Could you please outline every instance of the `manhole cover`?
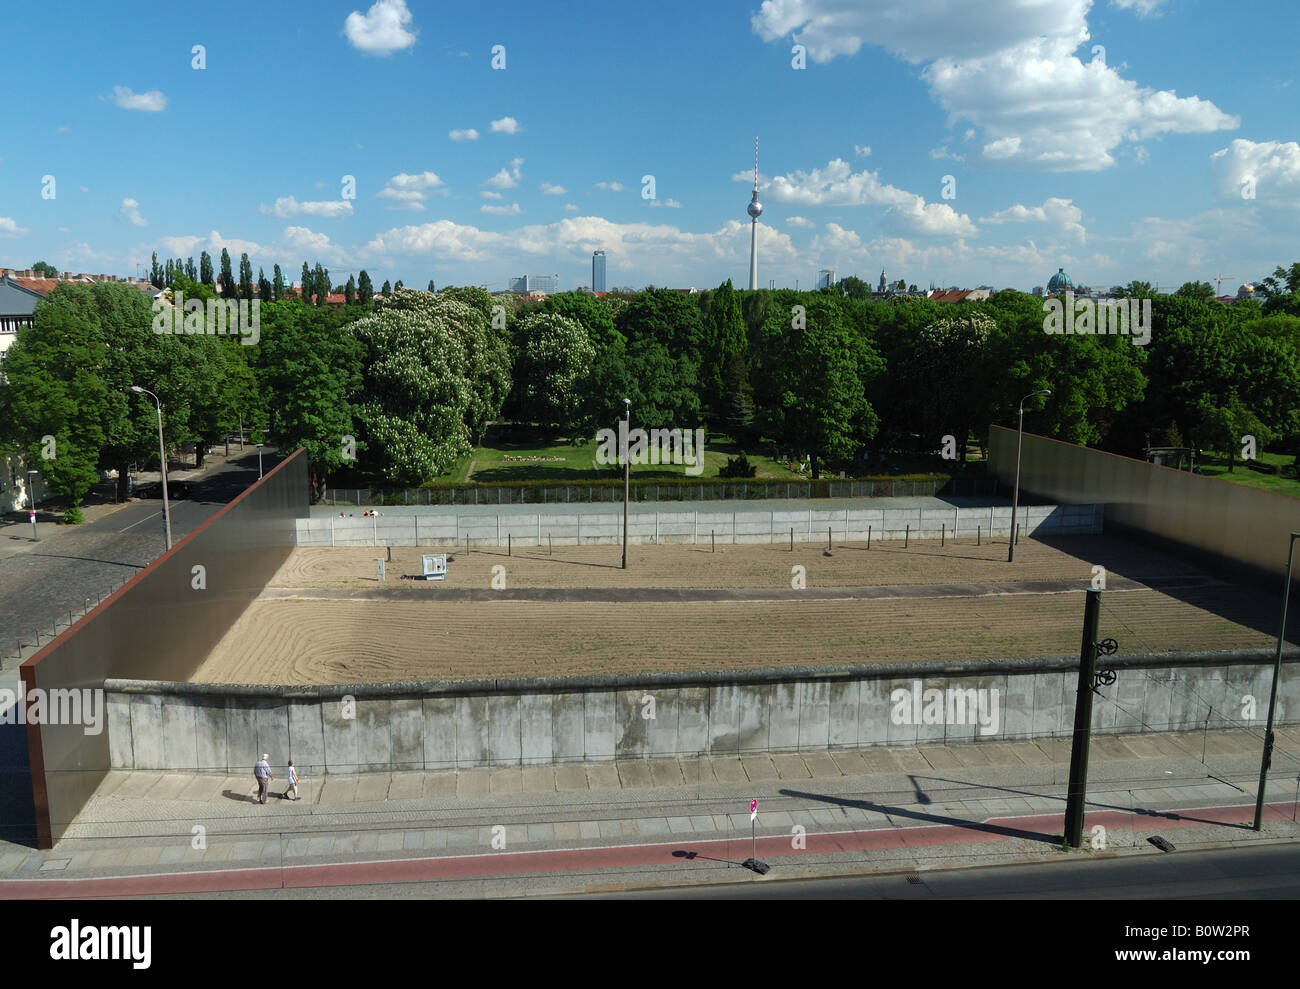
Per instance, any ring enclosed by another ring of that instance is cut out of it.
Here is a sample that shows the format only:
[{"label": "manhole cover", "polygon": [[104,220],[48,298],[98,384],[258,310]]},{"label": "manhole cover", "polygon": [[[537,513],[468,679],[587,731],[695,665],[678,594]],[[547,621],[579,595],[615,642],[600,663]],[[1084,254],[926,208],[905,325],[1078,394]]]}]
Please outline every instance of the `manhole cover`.
[{"label": "manhole cover", "polygon": [[905,878],[909,884],[919,885],[923,883],[919,875],[909,875]]}]

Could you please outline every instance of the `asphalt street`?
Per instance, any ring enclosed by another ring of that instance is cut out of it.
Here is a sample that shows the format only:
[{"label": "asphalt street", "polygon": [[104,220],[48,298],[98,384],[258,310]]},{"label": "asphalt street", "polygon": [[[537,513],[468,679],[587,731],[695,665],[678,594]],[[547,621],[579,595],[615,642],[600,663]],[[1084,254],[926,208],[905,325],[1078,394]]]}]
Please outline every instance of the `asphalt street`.
[{"label": "asphalt street", "polygon": [[[8,670],[33,652],[39,632],[41,645],[76,621],[86,610],[164,553],[162,507],[160,499],[134,499],[79,527],[65,526],[46,521],[38,523],[39,542],[33,542],[31,525],[23,523],[0,526],[0,664]],[[257,479],[258,452],[250,447],[242,456],[233,450],[231,460],[200,473],[178,472],[180,478],[191,478],[192,497],[170,501],[173,542],[179,542]],[[264,470],[275,462],[275,453],[263,448]]]}]

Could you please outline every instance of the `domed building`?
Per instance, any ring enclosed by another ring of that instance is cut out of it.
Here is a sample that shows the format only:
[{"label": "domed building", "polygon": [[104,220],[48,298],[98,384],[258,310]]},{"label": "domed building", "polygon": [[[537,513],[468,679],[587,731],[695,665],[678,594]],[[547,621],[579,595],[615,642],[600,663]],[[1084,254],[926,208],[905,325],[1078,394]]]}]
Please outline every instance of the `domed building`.
[{"label": "domed building", "polygon": [[1063,268],[1058,268],[1058,272],[1050,278],[1047,288],[1048,294],[1057,294],[1072,290],[1074,286],[1071,277],[1065,272]]}]

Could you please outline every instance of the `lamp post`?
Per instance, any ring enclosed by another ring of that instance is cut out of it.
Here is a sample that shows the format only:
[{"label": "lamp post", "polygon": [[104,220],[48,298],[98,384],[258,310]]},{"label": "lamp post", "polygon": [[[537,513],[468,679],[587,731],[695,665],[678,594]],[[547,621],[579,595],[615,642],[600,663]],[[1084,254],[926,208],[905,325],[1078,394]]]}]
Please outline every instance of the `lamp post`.
[{"label": "lamp post", "polygon": [[1292,581],[1292,567],[1295,543],[1300,537],[1300,532],[1291,532],[1279,630],[1265,737],[1264,751],[1262,755],[1260,777],[1253,827],[1257,831],[1261,831],[1267,772],[1270,766],[1274,740],[1273,730],[1277,692],[1285,635],[1290,586]]},{"label": "lamp post", "polygon": [[258,443],[257,445],[259,461],[259,481],[263,477],[262,454],[262,444]]},{"label": "lamp post", "polygon": [[155,401],[157,412],[158,431],[160,447],[161,489],[162,496],[165,540],[168,552],[172,547],[172,539],[169,510],[167,469],[161,413],[161,403],[157,396],[152,392],[139,386],[132,385],[130,389],[134,392],[147,394]]},{"label": "lamp post", "polygon": [[36,501],[35,496],[35,483],[34,478],[39,472],[35,470],[27,470],[28,482],[28,493],[30,500],[30,516],[33,527],[33,541],[39,541],[36,519],[35,510]]},{"label": "lamp post", "polygon": [[625,398],[626,415],[623,442],[623,454],[625,470],[625,487],[623,532],[622,569],[627,569],[628,523],[629,516],[630,478],[630,461],[629,450],[630,428],[630,399]]},{"label": "lamp post", "polygon": [[1016,473],[1015,486],[1013,492],[1013,507],[1008,555],[1008,563],[1013,562],[1016,534],[1016,519],[1018,507],[1018,498],[1020,478],[1021,453],[1023,438],[1023,424],[1024,402],[1033,397],[1047,397],[1052,394],[1050,389],[1044,389],[1026,396],[1020,400],[1018,416],[1019,422],[1018,433]]}]

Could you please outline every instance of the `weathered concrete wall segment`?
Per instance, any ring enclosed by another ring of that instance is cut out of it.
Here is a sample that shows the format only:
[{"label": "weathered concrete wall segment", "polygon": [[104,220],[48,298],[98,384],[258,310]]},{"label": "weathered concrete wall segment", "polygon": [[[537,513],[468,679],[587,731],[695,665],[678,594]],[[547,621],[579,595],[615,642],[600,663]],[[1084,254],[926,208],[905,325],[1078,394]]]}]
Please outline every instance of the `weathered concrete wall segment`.
[{"label": "weathered concrete wall segment", "polygon": [[[247,773],[261,751],[280,764],[291,757],[304,775],[529,765],[618,759],[731,755],[962,741],[992,741],[1068,735],[1073,726],[1078,659],[1062,658],[985,664],[900,664],[890,667],[657,676],[313,688],[286,688],[129,681],[110,681],[108,721],[112,768]],[[1263,726],[1272,674],[1272,656],[1265,651],[1126,657],[1111,662],[1119,678],[1094,704],[1094,728],[1101,733]],[[914,690],[919,680],[922,690],[974,690],[990,701],[996,690],[996,729],[971,706],[965,724],[900,721],[895,690]],[[1300,650],[1289,651],[1278,694],[1281,724],[1300,719]],[[1244,718],[1244,698],[1255,698],[1255,718]]]}]

